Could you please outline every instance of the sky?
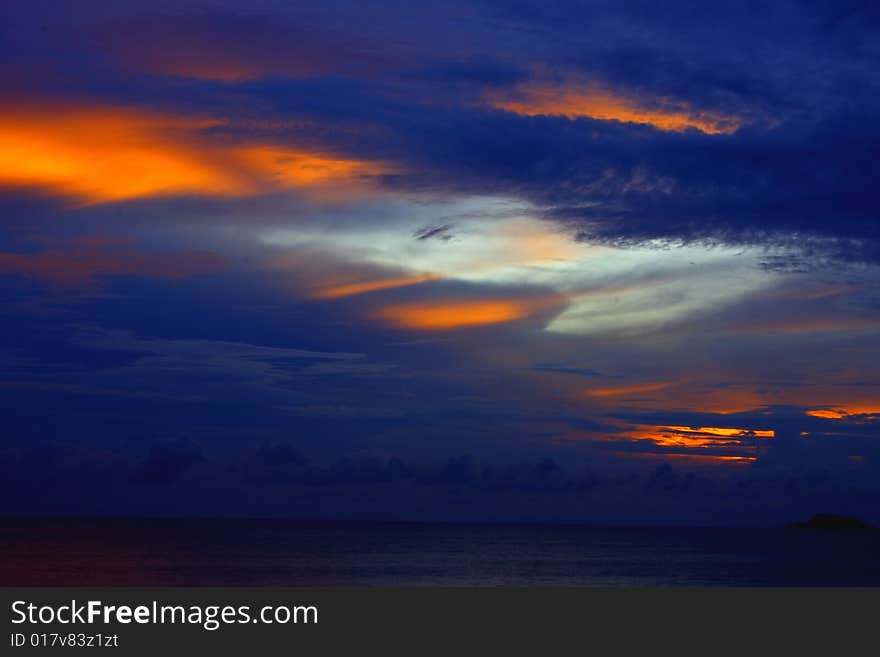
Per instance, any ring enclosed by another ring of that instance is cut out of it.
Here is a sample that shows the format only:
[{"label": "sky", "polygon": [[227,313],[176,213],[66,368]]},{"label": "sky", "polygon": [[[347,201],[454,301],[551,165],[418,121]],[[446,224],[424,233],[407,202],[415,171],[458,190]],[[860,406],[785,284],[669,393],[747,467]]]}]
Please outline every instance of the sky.
[{"label": "sky", "polygon": [[834,2],[455,1],[439,3],[251,0],[30,2],[4,5],[0,27],[0,514],[230,516],[773,526],[822,511],[880,520],[880,171],[880,11],[874,3]]}]

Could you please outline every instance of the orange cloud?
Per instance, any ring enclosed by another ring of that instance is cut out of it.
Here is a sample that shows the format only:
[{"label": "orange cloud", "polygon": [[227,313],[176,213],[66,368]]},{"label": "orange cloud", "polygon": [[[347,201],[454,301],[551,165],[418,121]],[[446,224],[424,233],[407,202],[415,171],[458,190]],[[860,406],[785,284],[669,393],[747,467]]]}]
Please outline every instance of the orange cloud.
[{"label": "orange cloud", "polygon": [[639,405],[647,408],[676,409],[686,409],[699,412],[719,414],[723,415],[748,411],[765,406],[780,405],[800,406],[815,405],[814,408],[805,411],[806,415],[829,419],[838,419],[853,415],[880,415],[880,406],[867,400],[856,400],[844,404],[822,405],[829,397],[833,398],[839,390],[835,388],[811,387],[810,389],[777,387],[765,389],[758,385],[754,387],[743,385],[731,388],[680,388],[670,389],[668,394],[662,394],[646,400],[639,400]]},{"label": "orange cloud", "polygon": [[[807,408],[808,415],[835,419],[851,415],[880,415],[880,407],[872,397],[864,394],[864,387],[854,387],[846,381],[850,378],[863,378],[871,375],[860,370],[854,371],[835,379],[825,379],[821,384],[816,382],[808,386],[788,384],[787,380],[796,378],[793,372],[783,376],[782,381],[769,381],[764,374],[756,372],[750,378],[745,370],[736,372],[728,369],[702,366],[693,371],[669,375],[666,381],[652,381],[604,387],[579,388],[571,394],[581,400],[607,405],[632,406],[649,409],[682,410],[723,415],[744,412],[769,406],[792,406]],[[815,373],[808,369],[795,374],[802,379],[815,380]]]},{"label": "orange cloud", "polygon": [[206,121],[167,118],[140,113],[102,108],[80,108],[51,111],[47,108],[27,108],[0,111],[0,184],[7,186],[35,186],[47,188],[55,193],[75,197],[85,202],[102,202],[162,194],[182,193],[195,191],[226,194],[243,192],[240,182],[209,163],[181,141],[194,131],[213,125]]},{"label": "orange cloud", "polygon": [[357,295],[371,292],[397,288],[414,285],[438,279],[437,275],[430,274],[358,282],[335,285],[323,288],[314,293],[313,298],[318,299],[334,299]]},{"label": "orange cloud", "polygon": [[650,383],[627,386],[603,388],[591,389],[584,391],[584,395],[592,397],[614,397],[654,391],[665,389],[673,384],[660,381],[659,383]]},{"label": "orange cloud", "polygon": [[839,419],[845,417],[848,413],[834,409],[813,409],[806,411],[806,414],[812,416],[827,419]]},{"label": "orange cloud", "polygon": [[880,328],[880,318],[872,317],[805,317],[803,318],[785,318],[776,320],[760,321],[748,324],[734,325],[730,327],[732,333],[743,334],[777,333],[790,334],[871,330]]},{"label": "orange cloud", "polygon": [[268,146],[247,146],[232,150],[232,154],[257,176],[277,187],[284,188],[305,188],[343,181],[354,181],[358,178],[381,174],[387,171],[382,167],[373,163],[293,150],[288,148]]},{"label": "orange cloud", "polygon": [[161,254],[144,252],[131,248],[108,248],[87,245],[53,249],[32,253],[0,253],[0,274],[12,274],[56,284],[69,285],[82,285],[90,283],[99,275],[137,275],[176,279],[219,268],[224,264],[223,258],[215,253],[199,251],[190,251]]},{"label": "orange cloud", "polygon": [[680,132],[689,129],[695,129],[708,134],[730,134],[738,129],[741,122],[737,117],[693,110],[685,103],[662,99],[657,103],[643,103],[592,84],[582,85],[552,85],[546,84],[521,88],[513,96],[492,96],[489,101],[496,108],[526,116],[549,115],[564,116],[571,119],[586,117],[594,119],[649,125],[664,131]]},{"label": "orange cloud", "polygon": [[655,445],[670,450],[684,450],[678,453],[697,453],[715,448],[722,448],[727,451],[744,451],[744,454],[711,455],[714,459],[754,460],[753,454],[758,445],[750,440],[755,438],[770,439],[775,437],[774,430],[754,430],[742,428],[670,426],[655,426],[638,430],[630,434],[630,438],[634,440],[649,441]]},{"label": "orange cloud", "polygon": [[177,117],[134,109],[105,106],[82,106],[54,108],[45,104],[0,108],[0,187],[34,187],[87,204],[110,202],[147,197],[182,195],[243,196],[283,189],[314,189],[334,183],[351,182],[386,171],[380,165],[276,145],[219,142],[210,140],[204,129],[224,125],[222,120],[207,118]]},{"label": "orange cloud", "polygon": [[564,444],[569,441],[584,441],[610,443],[619,443],[623,441],[632,441],[640,448],[635,450],[612,450],[614,454],[627,458],[662,459],[699,459],[707,463],[749,463],[755,461],[759,450],[759,444],[750,439],[757,438],[772,439],[775,432],[767,430],[752,430],[735,428],[669,426],[640,426],[628,427],[625,433],[608,435],[601,433],[570,431],[560,437],[559,443]]},{"label": "orange cloud", "polygon": [[855,415],[880,415],[880,405],[867,406],[865,405],[848,405],[844,406],[837,406],[833,408],[823,408],[807,410],[805,414],[815,417],[827,419],[840,419]]},{"label": "orange cloud", "polygon": [[651,452],[628,452],[618,451],[613,453],[618,456],[627,458],[650,459],[654,460],[671,461],[675,463],[692,465],[705,464],[719,464],[723,463],[740,464],[747,464],[755,462],[757,459],[753,456],[743,456],[687,453],[675,453],[666,451],[653,453]]},{"label": "orange cloud", "polygon": [[689,381],[662,389],[660,393],[639,401],[639,405],[646,408],[675,409],[686,409],[698,412],[712,413],[724,415],[752,410],[768,403],[764,393],[758,391],[749,386],[718,388],[713,387],[710,382]]},{"label": "orange cloud", "polygon": [[[625,405],[629,402],[636,402],[639,407],[666,409],[685,409],[709,413],[726,414],[745,411],[760,407],[767,403],[758,392],[749,386],[736,385],[719,388],[713,385],[714,381],[707,373],[703,373],[703,378],[699,375],[682,376],[672,381],[656,382],[588,389],[580,391],[579,396],[602,402]],[[719,377],[725,376],[722,372]]]},{"label": "orange cloud", "polygon": [[412,329],[432,329],[441,330],[507,322],[523,318],[529,314],[529,307],[510,301],[482,301],[478,302],[451,302],[436,304],[411,304],[390,306],[379,311],[376,316],[402,327]]},{"label": "orange cloud", "polygon": [[508,299],[468,301],[446,301],[397,304],[380,309],[374,316],[403,328],[417,330],[449,330],[470,327],[503,323],[525,318],[540,310],[560,303],[562,299],[543,299],[520,300]]},{"label": "orange cloud", "polygon": [[697,440],[693,436],[709,436],[711,441],[720,438],[736,438],[749,437],[772,438],[776,435],[773,430],[754,430],[738,428],[711,427],[666,426],[664,430],[674,432],[686,439]]}]

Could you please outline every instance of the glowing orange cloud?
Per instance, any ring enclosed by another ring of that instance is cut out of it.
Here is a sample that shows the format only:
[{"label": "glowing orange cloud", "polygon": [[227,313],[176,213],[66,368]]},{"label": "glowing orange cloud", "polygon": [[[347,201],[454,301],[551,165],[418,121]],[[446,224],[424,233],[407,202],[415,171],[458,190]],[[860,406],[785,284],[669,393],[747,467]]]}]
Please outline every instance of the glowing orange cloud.
[{"label": "glowing orange cloud", "polygon": [[37,187],[53,194],[74,198],[83,204],[110,202],[136,198],[177,195],[245,196],[281,189],[301,188],[310,189],[333,183],[353,181],[385,171],[379,165],[275,145],[244,143],[213,142],[205,133],[205,129],[222,125],[223,121],[205,118],[174,117],[128,108],[84,106],[52,108],[45,104],[0,109],[0,187]]},{"label": "glowing orange cloud", "polygon": [[672,383],[660,382],[658,383],[650,383],[627,386],[592,389],[585,391],[584,394],[591,397],[614,397],[660,390],[669,387]]},{"label": "glowing orange cloud", "polygon": [[331,286],[318,290],[312,297],[316,299],[334,299],[357,295],[366,293],[414,285],[438,279],[437,275],[430,274],[411,276],[349,283]]},{"label": "glowing orange cloud", "polygon": [[775,432],[771,430],[754,430],[739,428],[709,427],[666,426],[664,427],[651,427],[634,432],[629,436],[635,440],[647,440],[660,447],[673,448],[683,448],[687,450],[702,450],[718,447],[753,450],[754,444],[745,443],[743,439],[759,438],[770,439],[775,437]]},{"label": "glowing orange cloud", "polygon": [[376,316],[402,327],[412,329],[433,329],[437,330],[450,329],[507,322],[523,318],[529,314],[529,310],[526,306],[510,301],[482,301],[478,302],[450,302],[435,304],[412,304],[389,306],[379,311]]},{"label": "glowing orange cloud", "polygon": [[664,131],[680,132],[689,129],[695,129],[707,134],[729,134],[735,132],[741,124],[738,118],[714,113],[693,111],[686,103],[662,100],[657,107],[636,101],[597,86],[598,85],[538,85],[519,89],[513,96],[492,96],[489,101],[496,108],[527,116],[548,115],[564,116],[571,119],[586,117],[594,119],[649,125]]},{"label": "glowing orange cloud", "polygon": [[724,437],[751,437],[772,438],[775,434],[773,430],[753,430],[738,428],[704,427],[669,426],[664,429],[684,434],[702,434],[710,436]]},{"label": "glowing orange cloud", "polygon": [[313,153],[297,151],[281,147],[263,146],[250,146],[237,149],[234,153],[246,166],[259,176],[281,188],[298,188],[311,187],[344,180],[353,181],[357,178],[380,174],[385,170],[377,165],[361,161],[339,158]]},{"label": "glowing orange cloud", "polygon": [[629,452],[615,451],[614,454],[620,457],[628,458],[649,459],[668,461],[685,464],[717,463],[746,464],[752,463],[758,459],[753,456],[718,455],[712,454],[678,453],[665,451],[661,452]]},{"label": "glowing orange cloud", "polygon": [[[572,397],[597,404],[669,410],[673,409],[724,415],[743,412],[767,406],[794,406],[806,408],[806,413],[815,417],[837,419],[851,415],[880,415],[880,407],[873,398],[847,385],[846,378],[836,381],[827,379],[824,385],[798,386],[766,385],[766,381],[748,378],[725,369],[701,368],[671,376],[665,381],[651,381],[618,386],[582,388],[572,393]],[[853,372],[851,376],[863,376],[858,372]]]},{"label": "glowing orange cloud", "polygon": [[509,322],[527,317],[544,308],[560,303],[560,299],[546,299],[516,300],[497,300],[419,302],[393,305],[380,309],[374,316],[403,328],[418,330],[447,330]]},{"label": "glowing orange cloud", "polygon": [[830,408],[824,408],[807,410],[805,414],[815,417],[827,419],[840,419],[854,415],[880,415],[880,406],[847,405],[845,406]]},{"label": "glowing orange cloud", "polygon": [[39,186],[89,202],[111,201],[152,195],[180,193],[194,191],[225,194],[242,192],[240,183],[197,155],[193,150],[180,142],[180,138],[196,130],[210,126],[210,122],[168,118],[102,108],[81,108],[52,112],[44,108],[24,108],[17,110],[0,112],[0,184],[7,186]]},{"label": "glowing orange cloud", "polygon": [[660,459],[664,460],[679,459],[699,459],[707,463],[750,463],[756,460],[758,445],[752,441],[747,443],[744,439],[753,437],[772,438],[774,432],[765,430],[753,431],[744,429],[643,426],[634,430],[631,426],[625,434],[607,434],[577,431],[570,431],[560,437],[559,444],[563,445],[569,441],[582,441],[612,443],[632,442],[640,446],[648,446],[640,449],[620,451],[612,449],[612,453],[625,458]]},{"label": "glowing orange cloud", "polygon": [[812,416],[827,419],[839,419],[845,417],[848,413],[833,409],[814,409],[812,410],[807,410],[805,414]]},{"label": "glowing orange cloud", "polygon": [[675,409],[685,409],[709,413],[726,414],[745,411],[760,407],[766,403],[758,393],[748,387],[736,386],[721,388],[714,387],[712,378],[703,380],[699,375],[693,375],[666,382],[650,382],[629,385],[587,389],[580,392],[579,396],[600,402],[621,405],[636,401],[638,406],[646,408]]}]

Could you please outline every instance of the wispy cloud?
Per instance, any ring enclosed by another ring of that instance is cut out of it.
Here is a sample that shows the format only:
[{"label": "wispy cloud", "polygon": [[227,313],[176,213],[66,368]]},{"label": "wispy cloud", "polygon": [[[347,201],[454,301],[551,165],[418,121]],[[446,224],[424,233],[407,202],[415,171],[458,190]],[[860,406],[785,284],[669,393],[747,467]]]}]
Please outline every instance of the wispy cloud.
[{"label": "wispy cloud", "polygon": [[679,132],[690,129],[711,135],[735,133],[743,121],[737,117],[696,110],[685,101],[666,98],[641,99],[610,90],[594,83],[545,84],[534,83],[513,90],[505,92],[491,92],[490,101],[494,107],[526,116],[561,116],[571,119],[584,117],[598,120],[647,125],[663,131]]}]

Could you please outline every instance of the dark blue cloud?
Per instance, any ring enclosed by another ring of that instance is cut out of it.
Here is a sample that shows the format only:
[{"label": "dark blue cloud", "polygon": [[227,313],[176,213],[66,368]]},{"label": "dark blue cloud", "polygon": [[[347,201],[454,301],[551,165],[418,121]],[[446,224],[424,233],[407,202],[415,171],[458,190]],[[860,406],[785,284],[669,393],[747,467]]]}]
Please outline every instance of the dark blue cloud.
[{"label": "dark blue cloud", "polygon": [[259,457],[264,464],[271,466],[292,464],[298,466],[307,464],[308,460],[296,447],[286,443],[274,444],[266,443],[260,448]]},{"label": "dark blue cloud", "polygon": [[[754,470],[719,478],[706,471],[669,463],[609,472],[603,468],[565,466],[550,458],[501,464],[462,456],[418,465],[395,457],[385,460],[346,458],[325,464],[289,464],[282,466],[250,461],[246,453],[223,454],[178,442],[154,445],[145,459],[132,461],[95,454],[78,454],[51,446],[25,453],[0,452],[0,513],[120,514],[133,512],[179,516],[216,515],[233,508],[237,514],[279,517],[314,518],[317,512],[326,517],[369,518],[378,516],[410,520],[511,520],[515,521],[671,524],[685,522],[712,525],[780,525],[822,509],[878,521],[877,505],[880,495],[876,480],[817,466],[795,471]],[[58,500],[58,486],[65,486],[71,493]],[[131,466],[129,478],[117,475],[127,466]]]},{"label": "dark blue cloud", "polygon": [[202,451],[198,446],[187,444],[181,441],[172,443],[156,445],[151,447],[146,458],[140,463],[134,467],[130,475],[131,480],[136,483],[153,486],[175,482],[191,468],[202,460]]}]

